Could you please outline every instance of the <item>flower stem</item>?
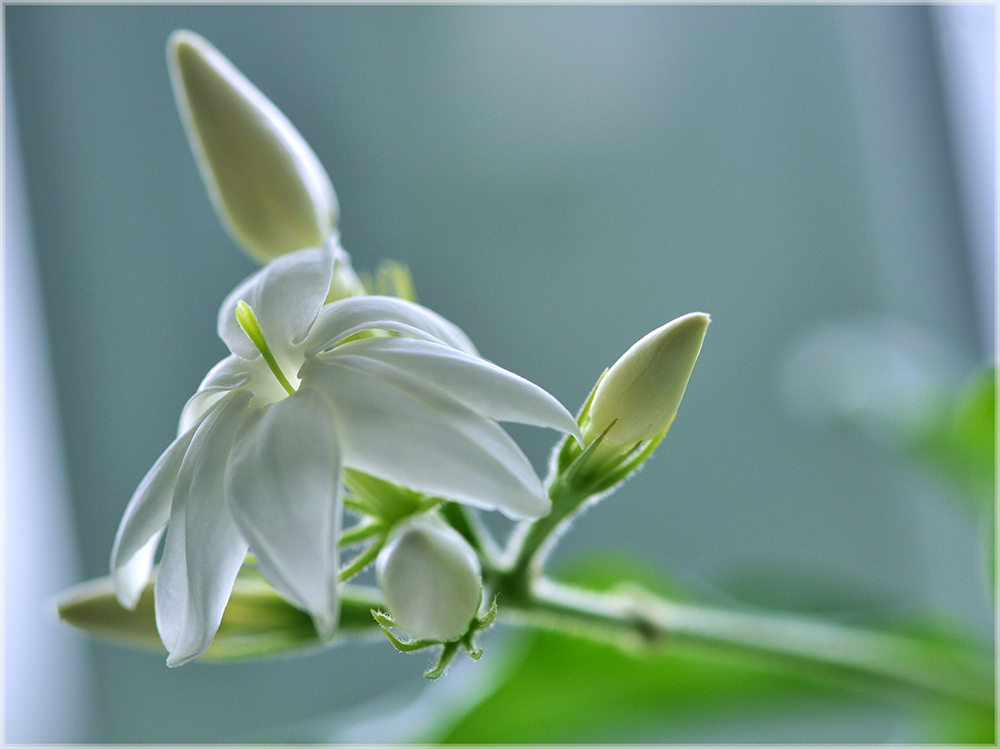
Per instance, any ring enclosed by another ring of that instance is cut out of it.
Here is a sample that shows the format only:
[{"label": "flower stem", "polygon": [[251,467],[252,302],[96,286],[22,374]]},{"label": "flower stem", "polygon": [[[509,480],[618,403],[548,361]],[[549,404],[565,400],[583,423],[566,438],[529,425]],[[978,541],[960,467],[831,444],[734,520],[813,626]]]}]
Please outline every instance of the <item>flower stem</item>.
[{"label": "flower stem", "polygon": [[506,553],[510,566],[505,578],[507,582],[517,582],[527,585],[539,574],[549,552],[570,522],[591,496],[590,487],[582,488],[563,480],[563,476],[558,476],[549,487],[549,496],[552,501],[552,511],[538,520],[521,522],[512,535]]},{"label": "flower stem", "polygon": [[607,593],[591,592],[541,578],[535,580],[526,598],[505,597],[502,614],[511,622],[561,631],[573,631],[635,649],[687,642],[787,663],[803,673],[831,677],[864,689],[879,685],[900,687],[981,706],[994,705],[993,663],[990,655],[923,640],[785,615],[720,609],[666,600],[637,587],[623,587]]}]

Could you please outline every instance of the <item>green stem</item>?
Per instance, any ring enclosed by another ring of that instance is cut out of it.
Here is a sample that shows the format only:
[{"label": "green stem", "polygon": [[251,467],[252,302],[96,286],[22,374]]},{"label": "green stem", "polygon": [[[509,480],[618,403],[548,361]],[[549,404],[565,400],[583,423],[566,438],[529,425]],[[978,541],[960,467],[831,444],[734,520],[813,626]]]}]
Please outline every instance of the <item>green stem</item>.
[{"label": "green stem", "polygon": [[994,705],[993,664],[991,656],[912,638],[837,625],[793,616],[726,610],[665,600],[636,587],[605,593],[589,592],[542,578],[536,580],[524,598],[508,597],[503,600],[503,614],[518,623],[562,631],[572,631],[634,648],[685,642],[782,661],[808,673],[837,678],[863,688],[882,683],[984,706]]},{"label": "green stem", "polygon": [[530,585],[531,580],[538,576],[549,552],[577,512],[582,508],[591,495],[589,487],[581,488],[565,481],[560,476],[549,487],[549,496],[552,501],[552,511],[538,520],[522,522],[516,529],[508,546],[508,557],[511,561],[509,570],[504,576],[504,585]]},{"label": "green stem", "polygon": [[455,502],[445,502],[441,507],[441,513],[444,518],[454,529],[458,531],[477,553],[486,568],[493,568],[497,566],[496,560],[500,554],[495,541],[471,509]]}]

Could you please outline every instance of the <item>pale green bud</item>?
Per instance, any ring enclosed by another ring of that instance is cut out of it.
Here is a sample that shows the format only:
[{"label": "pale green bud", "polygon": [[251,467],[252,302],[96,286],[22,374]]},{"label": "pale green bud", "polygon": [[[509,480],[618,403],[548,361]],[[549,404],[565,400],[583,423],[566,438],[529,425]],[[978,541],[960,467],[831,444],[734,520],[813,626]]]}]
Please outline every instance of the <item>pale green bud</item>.
[{"label": "pale green bud", "polygon": [[451,527],[433,518],[424,516],[403,522],[391,535],[389,542],[379,554],[376,563],[376,575],[390,614],[400,628],[417,638],[446,642],[456,640],[465,634],[478,611],[482,593],[481,567],[478,557],[462,536]]},{"label": "pale green bud", "polygon": [[682,316],[649,333],[632,346],[606,373],[595,390],[583,432],[585,444],[589,444],[614,422],[600,446],[605,449],[632,445],[657,438],[669,427],[675,416],[700,351],[710,318],[706,313],[695,312]]},{"label": "pale green bud", "polygon": [[213,203],[224,225],[239,244],[255,259],[262,263],[293,250],[322,246],[333,233],[338,219],[338,203],[329,178],[313,151],[283,113],[252,84],[237,68],[205,39],[191,31],[175,31],[168,41],[168,60],[175,97],[195,157]]},{"label": "pale green bud", "polygon": [[[239,571],[219,629],[212,644],[200,660],[225,661],[246,659],[322,646],[327,642],[317,634],[311,615],[291,604],[270,585],[253,564],[246,564]],[[102,639],[122,645],[164,651],[155,620],[154,601],[154,576],[143,590],[133,611],[122,607],[116,595],[114,580],[110,577],[94,579],[62,592],[54,603],[57,614],[61,620]],[[364,586],[340,586],[340,614],[337,636],[366,635],[375,627],[369,610],[382,604],[375,591]]]}]

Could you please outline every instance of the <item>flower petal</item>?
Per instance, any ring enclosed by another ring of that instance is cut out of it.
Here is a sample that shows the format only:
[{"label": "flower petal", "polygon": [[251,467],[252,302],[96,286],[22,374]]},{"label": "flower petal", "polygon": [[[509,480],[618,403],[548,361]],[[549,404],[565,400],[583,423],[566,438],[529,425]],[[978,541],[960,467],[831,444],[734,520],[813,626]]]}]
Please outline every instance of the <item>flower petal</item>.
[{"label": "flower petal", "polygon": [[292,345],[302,342],[316,318],[330,289],[337,246],[332,243],[325,247],[305,249],[279,257],[241,283],[225,300],[220,309],[218,321],[218,334],[234,354],[248,360],[259,358],[260,353],[237,322],[235,314],[238,301],[243,300],[253,309],[266,339],[280,364],[287,365],[287,349]]},{"label": "flower petal", "polygon": [[150,537],[148,541],[125,562],[119,562],[115,569],[114,578],[115,594],[120,604],[130,610],[134,610],[151,574],[157,549],[165,528],[161,527]]},{"label": "flower petal", "polygon": [[478,355],[475,347],[462,330],[436,313],[418,304],[397,298],[377,296],[348,298],[329,304],[319,313],[306,341],[306,357],[311,358],[320,352],[361,331],[378,329],[398,332],[406,335],[440,342],[471,355]]},{"label": "flower petal", "polygon": [[163,552],[156,576],[154,593],[155,616],[157,628],[163,643],[169,653],[175,652],[178,648],[189,612],[188,597],[187,562],[185,552],[185,523],[187,495],[186,491],[176,493],[172,505]]},{"label": "flower petal", "polygon": [[332,638],[338,617],[337,585],[339,562],[337,543],[340,529],[340,455],[329,406],[323,395],[305,385],[293,395],[270,406],[251,417],[238,436],[227,471],[225,494],[239,529],[250,544],[266,577],[288,598],[312,614],[318,630],[327,639]]},{"label": "flower petal", "polygon": [[121,604],[128,609],[135,609],[140,594],[149,577],[155,552],[159,534],[169,519],[173,494],[182,462],[194,435],[193,429],[176,438],[158,459],[140,483],[127,506],[117,532],[112,551],[110,565],[115,581],[116,594]]},{"label": "flower petal", "polygon": [[251,373],[246,360],[232,354],[221,361],[211,369],[200,385],[198,391],[186,402],[179,420],[178,435],[186,432],[196,425],[218,402],[227,392],[246,385],[251,379]]},{"label": "flower petal", "polygon": [[374,359],[433,385],[481,415],[498,420],[551,428],[580,437],[580,431],[575,419],[553,396],[533,383],[488,361],[440,344],[425,341],[399,338],[370,338],[351,342],[335,349],[330,358],[348,353]]},{"label": "flower petal", "polygon": [[251,396],[247,391],[238,391],[227,397],[226,402],[209,414],[198,428],[180,469],[161,567],[156,586],[156,609],[158,626],[169,653],[167,665],[178,666],[203,653],[211,643],[218,628],[236,576],[245,557],[248,547],[231,516],[223,495],[225,470],[236,432],[246,416],[246,408]]},{"label": "flower petal", "polygon": [[539,517],[547,513],[551,505],[529,461],[510,437],[492,420],[481,416],[431,384],[375,360],[359,356],[345,355],[307,362],[302,369],[303,382],[320,389],[331,402],[344,465],[429,494],[447,497],[476,507],[500,510],[511,517]]},{"label": "flower petal", "polygon": [[337,223],[338,205],[331,182],[313,151],[283,113],[254,86],[232,63],[202,37],[187,30],[173,33],[168,46],[171,78],[180,113],[206,187],[224,225],[249,254],[262,263],[287,252],[324,243]]}]

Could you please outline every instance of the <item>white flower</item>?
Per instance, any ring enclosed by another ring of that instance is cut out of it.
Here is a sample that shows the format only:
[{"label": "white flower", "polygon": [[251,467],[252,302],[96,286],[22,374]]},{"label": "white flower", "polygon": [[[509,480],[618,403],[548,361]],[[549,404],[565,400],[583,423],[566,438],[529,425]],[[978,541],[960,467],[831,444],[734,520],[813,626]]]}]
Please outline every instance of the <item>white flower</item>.
[{"label": "white flower", "polygon": [[[297,605],[310,612],[319,632],[329,639],[336,627],[341,468],[349,467],[426,493],[516,517],[537,517],[548,513],[550,503],[529,462],[497,420],[554,428],[580,436],[574,419],[552,396],[531,383],[484,360],[459,328],[422,306],[390,297],[351,297],[322,306],[330,285],[337,249],[306,249],[279,257],[240,285],[221,306],[217,331],[233,353],[213,368],[181,414],[178,436],[144,478],[127,507],[114,544],[111,564],[119,600],[132,608],[150,573],[159,538],[166,526],[166,540],[155,587],[157,626],[169,652],[168,665],[179,665],[203,653],[214,637],[237,573],[249,548],[269,581]],[[358,332],[387,330],[397,334],[348,340]]]},{"label": "white flower", "polygon": [[481,564],[475,552],[457,531],[433,516],[421,516],[403,523],[393,531],[388,543],[379,554],[376,563],[377,578],[390,614],[399,626],[415,637],[445,642],[455,640],[465,634],[478,610],[482,596]]}]

